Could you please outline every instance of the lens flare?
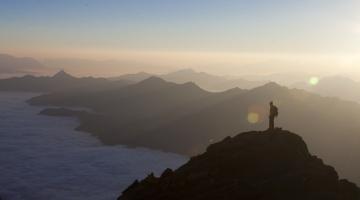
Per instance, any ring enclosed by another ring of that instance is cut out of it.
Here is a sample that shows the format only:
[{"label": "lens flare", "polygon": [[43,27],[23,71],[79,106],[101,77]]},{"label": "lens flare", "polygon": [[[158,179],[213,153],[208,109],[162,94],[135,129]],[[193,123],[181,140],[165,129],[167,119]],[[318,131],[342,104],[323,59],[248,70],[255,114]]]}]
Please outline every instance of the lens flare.
[{"label": "lens flare", "polygon": [[311,77],[309,80],[309,84],[313,86],[317,85],[319,82],[320,81],[318,77]]},{"label": "lens flare", "polygon": [[247,119],[249,123],[254,124],[258,123],[260,118],[259,114],[254,112],[249,112],[251,113],[248,113]]}]

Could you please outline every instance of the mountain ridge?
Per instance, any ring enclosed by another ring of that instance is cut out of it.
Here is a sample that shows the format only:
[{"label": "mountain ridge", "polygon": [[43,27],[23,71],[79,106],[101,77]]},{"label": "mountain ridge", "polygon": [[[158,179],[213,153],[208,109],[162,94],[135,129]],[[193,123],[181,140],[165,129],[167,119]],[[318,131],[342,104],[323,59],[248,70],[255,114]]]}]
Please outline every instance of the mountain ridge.
[{"label": "mountain ridge", "polygon": [[193,82],[201,88],[209,91],[216,92],[224,91],[230,89],[237,87],[244,89],[248,89],[256,87],[262,85],[268,81],[250,81],[242,78],[230,79],[225,77],[213,75],[205,72],[198,72],[190,68],[186,69],[183,69],[176,71],[164,74],[152,74],[144,72],[134,73],[136,74],[128,74],[122,75],[118,77],[113,77],[109,80],[127,80],[131,81],[135,83],[142,81],[150,77],[155,76],[174,83],[181,84],[188,82]]},{"label": "mountain ridge", "polygon": [[52,71],[43,65],[43,64],[36,60],[32,58],[28,57],[17,57],[7,54],[1,54],[0,52],[0,74],[14,75],[25,74],[31,74],[33,75],[47,73],[51,71]]},{"label": "mountain ridge", "polygon": [[[360,151],[359,138],[358,131],[360,127],[360,105],[354,102],[346,101],[334,98],[324,97],[298,89],[291,89],[272,83],[249,90],[235,89],[223,92],[210,92],[186,85],[168,82],[155,79],[161,84],[136,84],[93,92],[52,93],[34,98],[28,102],[37,105],[87,107],[101,114],[101,116],[89,117],[80,117],[81,124],[78,129],[92,134],[99,138],[103,143],[112,145],[121,144],[145,147],[189,155],[193,155],[203,152],[208,145],[219,140],[228,135],[233,135],[235,131],[261,130],[267,127],[269,101],[274,101],[279,108],[280,113],[277,123],[298,133],[307,141],[311,150],[336,167],[341,175],[345,177],[354,177],[355,181],[360,182],[358,170],[360,162],[354,162],[352,166],[345,165],[348,159],[356,161]],[[256,116],[256,121],[250,122],[248,118],[250,113]]]},{"label": "mountain ridge", "polygon": [[217,143],[210,145],[205,153],[191,158],[189,162],[174,171],[166,169],[159,178],[151,174],[141,181],[137,180],[126,189],[122,193],[118,200],[138,200],[142,199],[153,200],[163,200],[167,199],[182,200],[213,200],[257,199],[268,200],[280,200],[284,199],[305,200],[355,200],[359,199],[360,191],[356,185],[344,179],[339,179],[338,175],[334,168],[324,164],[322,160],[315,156],[311,155],[305,143],[301,137],[291,132],[279,129],[274,130],[245,132],[232,137],[228,137]]},{"label": "mountain ridge", "polygon": [[19,77],[0,79],[0,91],[10,91],[33,92],[39,92],[43,93],[45,92],[66,91],[68,92],[74,90],[92,90],[96,91],[97,89],[102,88],[101,89],[109,87],[110,88],[114,86],[123,86],[129,84],[124,81],[110,81],[104,78],[100,78],[86,77],[78,78],[71,75],[62,70],[51,76],[42,76],[26,75]]}]

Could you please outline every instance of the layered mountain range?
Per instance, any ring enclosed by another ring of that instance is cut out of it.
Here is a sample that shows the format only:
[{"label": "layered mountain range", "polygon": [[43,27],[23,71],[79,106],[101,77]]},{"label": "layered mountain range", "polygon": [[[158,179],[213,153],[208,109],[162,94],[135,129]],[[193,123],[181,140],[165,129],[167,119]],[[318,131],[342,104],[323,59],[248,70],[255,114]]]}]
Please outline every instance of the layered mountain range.
[{"label": "layered mountain range", "polygon": [[194,70],[190,69],[179,70],[174,72],[158,75],[154,75],[149,73],[143,72],[132,74],[128,74],[113,78],[110,80],[126,80],[134,82],[138,82],[146,79],[152,77],[150,76],[155,76],[167,81],[176,83],[181,84],[189,82],[192,82],[196,84],[200,87],[206,90],[211,91],[223,91],[234,88],[238,87],[244,89],[250,89],[255,87],[260,86],[270,81],[266,79],[253,81],[238,77],[234,77],[230,78],[231,77],[218,76],[210,74],[203,72],[198,72]]},{"label": "layered mountain range", "polygon": [[65,91],[69,91],[79,89],[83,91],[88,90],[94,91],[101,90],[114,87],[122,86],[128,84],[128,82],[119,80],[120,81],[110,81],[104,78],[96,78],[90,77],[78,78],[73,76],[69,74],[64,71],[60,71],[52,76],[39,76],[27,75],[19,77],[15,77],[3,79],[0,79],[0,91],[10,91],[33,92],[39,92],[43,93],[46,92]]},{"label": "layered mountain range", "polygon": [[28,57],[16,57],[11,55],[5,54],[0,54],[0,78],[4,76],[4,75],[11,76],[17,75],[20,74],[33,74],[33,75],[45,73],[50,72],[51,70],[38,61],[32,58]]},{"label": "layered mountain range", "polygon": [[[279,108],[280,115],[277,122],[278,126],[289,128],[301,135],[308,143],[311,150],[322,157],[329,163],[336,166],[342,176],[350,177],[360,182],[358,169],[360,165],[358,161],[360,157],[360,136],[358,132],[360,128],[360,105],[354,102],[346,101],[335,98],[324,97],[298,89],[290,89],[274,83],[270,83],[250,90],[245,90],[236,88],[222,92],[209,92],[190,82],[182,84],[177,84],[155,77],[151,77],[139,83],[97,90],[90,90],[74,89],[70,91],[56,92],[33,98],[29,102],[34,105],[88,107],[97,113],[80,114],[81,125],[77,129],[91,133],[107,144],[124,144],[132,146],[141,146],[190,155],[195,155],[204,151],[208,145],[240,131],[267,129],[268,102],[273,100]],[[350,160],[354,162],[350,165],[346,164]],[[63,113],[63,109],[59,114]]]}]

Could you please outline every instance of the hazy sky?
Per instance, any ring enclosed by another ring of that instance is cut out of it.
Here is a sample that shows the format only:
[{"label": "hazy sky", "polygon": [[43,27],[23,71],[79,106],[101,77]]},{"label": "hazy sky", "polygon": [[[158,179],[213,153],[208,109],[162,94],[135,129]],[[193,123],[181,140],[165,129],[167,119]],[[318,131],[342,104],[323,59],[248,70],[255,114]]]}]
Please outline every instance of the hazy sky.
[{"label": "hazy sky", "polygon": [[141,66],[157,66],[156,71],[167,70],[183,67],[190,67],[222,74],[263,73],[286,71],[303,71],[311,73],[359,73],[360,59],[360,1],[354,0],[189,0],[63,0],[59,1],[39,0],[0,0],[0,52],[21,56],[31,56],[43,60],[55,59],[60,65],[63,58],[79,58],[89,60],[114,60],[141,63]]}]

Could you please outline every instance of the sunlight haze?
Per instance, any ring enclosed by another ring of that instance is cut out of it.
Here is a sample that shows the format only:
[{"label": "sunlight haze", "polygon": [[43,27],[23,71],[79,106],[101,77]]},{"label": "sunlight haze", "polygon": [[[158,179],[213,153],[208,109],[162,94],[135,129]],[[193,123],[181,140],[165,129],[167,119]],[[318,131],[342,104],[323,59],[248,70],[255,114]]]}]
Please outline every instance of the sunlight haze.
[{"label": "sunlight haze", "polygon": [[[72,1],[68,0],[55,2],[40,0],[21,1],[17,0],[1,0],[0,10],[1,14],[0,23],[2,29],[0,33],[0,52],[20,56],[33,57],[45,63],[50,67],[63,68],[80,75],[110,76],[116,74],[131,73],[142,71],[157,73],[168,72],[183,68],[190,68],[222,75],[265,74],[280,72],[294,72],[301,71],[314,74],[328,75],[339,74],[351,75],[355,79],[360,78],[360,71],[358,70],[360,50],[360,2],[353,0],[312,0],[296,1],[274,0],[270,1],[252,0],[231,0],[227,1],[213,0],[186,1],[164,0],[147,1],[143,0],[125,1],[108,0],[104,1],[93,0],[89,1],[82,0]],[[78,60],[95,61],[89,68]],[[78,61],[68,66],[69,59]],[[108,65],[109,61],[115,64]]]},{"label": "sunlight haze", "polygon": [[360,200],[360,0],[0,0],[0,200],[241,200]]}]

